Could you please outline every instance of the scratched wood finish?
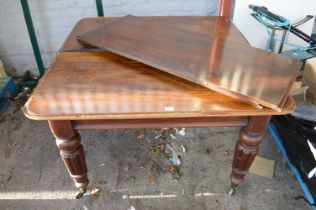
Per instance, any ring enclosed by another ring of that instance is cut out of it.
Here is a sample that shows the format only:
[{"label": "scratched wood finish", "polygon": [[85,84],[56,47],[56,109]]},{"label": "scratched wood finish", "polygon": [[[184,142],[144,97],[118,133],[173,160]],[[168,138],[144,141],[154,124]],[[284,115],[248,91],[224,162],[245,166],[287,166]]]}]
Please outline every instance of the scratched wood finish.
[{"label": "scratched wood finish", "polygon": [[[216,30],[218,34],[226,34],[226,39],[243,44],[248,44],[248,43],[241,33],[234,27],[230,27],[231,22],[224,20],[228,20],[220,17],[200,16],[161,16],[157,17],[153,16],[151,17],[142,17],[151,21],[158,21],[165,25],[171,25],[176,28],[186,31],[190,32],[198,30],[200,33],[205,34],[209,33],[209,28],[205,27],[196,27],[196,25],[209,25],[216,24],[219,20],[222,24],[220,30]],[[69,35],[60,49],[60,52],[79,51],[101,51],[96,47],[92,46],[79,41],[78,41],[77,37],[92,30],[110,23],[117,20],[121,19],[121,17],[89,17],[80,20],[75,26]]]},{"label": "scratched wood finish", "polygon": [[182,30],[181,27],[173,27],[172,24],[163,24],[159,19],[149,20],[145,18],[132,16],[127,16],[114,22],[107,24],[78,37],[83,42],[108,50],[112,52],[143,63],[198,84],[238,99],[247,102],[260,106],[265,106],[280,111],[283,106],[291,87],[300,68],[300,62],[294,59],[250,47],[248,44],[241,44],[231,40],[229,30],[231,28],[235,28],[231,22],[223,17],[215,19],[213,22],[201,22],[189,25],[184,23],[184,28],[190,27],[191,30]]},{"label": "scratched wood finish", "polygon": [[41,120],[45,120],[64,119],[68,120],[83,119],[107,119],[160,118],[170,118],[221,116],[240,116],[263,115],[272,115],[285,114],[293,111],[295,104],[290,97],[281,113],[275,111],[267,108],[260,109],[236,99],[229,97],[217,92],[160,71],[148,66],[108,52],[65,52],[57,55],[53,63],[40,81],[38,85],[24,107],[24,112],[29,118]]}]

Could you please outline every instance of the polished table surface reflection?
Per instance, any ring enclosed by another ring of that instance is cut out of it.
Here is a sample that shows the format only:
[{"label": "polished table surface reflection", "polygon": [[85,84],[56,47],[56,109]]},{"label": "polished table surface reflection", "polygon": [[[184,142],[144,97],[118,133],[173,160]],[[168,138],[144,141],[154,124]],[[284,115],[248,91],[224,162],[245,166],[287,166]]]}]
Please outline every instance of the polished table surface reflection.
[{"label": "polished table surface reflection", "polygon": [[[218,37],[225,36],[227,40],[245,45],[248,45],[248,42],[238,30],[236,27],[232,27],[232,23],[227,18],[221,17],[197,16],[175,16],[171,17],[167,16],[161,16],[157,17],[154,16],[150,17],[142,17],[144,18],[153,21],[159,20],[160,24],[170,25],[188,32],[196,31],[202,34],[209,34],[209,25],[214,24],[214,20],[217,20],[222,25],[216,30],[212,32]],[[78,51],[89,51],[87,50],[96,51],[101,51],[98,48],[78,41],[78,37],[84,34],[100,27],[114,22],[122,18],[120,17],[92,17],[88,18],[85,18],[79,21],[70,33],[63,44],[60,50],[61,52]],[[208,27],[196,27],[201,24]]]},{"label": "polished table surface reflection", "polygon": [[[81,194],[87,189],[88,183],[87,170],[83,147],[80,142],[80,135],[77,130],[97,130],[127,128],[157,128],[180,127],[211,127],[242,126],[236,146],[233,162],[233,170],[231,176],[232,189],[242,182],[258,150],[271,116],[290,113],[294,110],[295,104],[292,98],[288,97],[282,109],[278,112],[268,108],[261,109],[249,104],[163,72],[138,62],[78,42],[77,36],[105,24],[110,23],[119,18],[87,18],[78,22],[68,37],[45,74],[23,108],[25,115],[31,119],[48,121],[52,132],[56,139],[56,143],[61,152],[61,156],[76,186],[81,189]],[[177,25],[185,30],[195,30],[193,23],[204,21],[210,21],[212,17],[150,17],[151,20],[157,19]],[[233,43],[248,44],[235,28],[228,28],[229,33],[228,37]],[[218,31],[219,35],[223,32]]]},{"label": "polished table surface reflection", "polygon": [[[78,42],[77,37],[93,29],[97,29],[101,26],[113,23],[120,18],[87,18],[80,21],[69,35],[47,72],[38,86],[25,107],[25,113],[32,119],[82,119],[123,118],[144,117],[149,118],[153,116],[157,117],[174,116],[207,116],[234,115],[238,116],[253,115],[274,115],[288,113],[294,108],[292,100],[288,98],[280,114],[268,108],[259,109],[254,106],[205,88],[137,62],[108,52],[99,52],[103,50]],[[159,20],[160,24],[176,26],[187,32],[199,30],[200,35],[209,33],[209,27],[216,22],[222,26],[217,30],[213,31],[214,36],[242,45],[248,45],[241,33],[227,19],[220,17],[145,17],[151,21]],[[194,27],[201,24],[208,27]]]},{"label": "polished table surface reflection", "polygon": [[294,59],[273,53],[251,47],[247,44],[243,44],[232,41],[230,30],[236,28],[228,19],[224,18],[210,17],[204,21],[196,22],[188,21],[186,26],[178,27],[178,23],[165,23],[159,19],[151,20],[141,17],[129,16],[99,27],[85,34],[78,37],[82,42],[108,50],[112,52],[148,65],[206,87],[232,97],[260,106],[265,106],[277,110],[281,110],[287,97],[288,92],[293,83],[302,63]]},{"label": "polished table surface reflection", "polygon": [[[143,118],[172,116],[177,117],[220,116],[271,115],[279,113],[267,108],[259,109],[252,105],[244,103],[237,99],[232,98],[171,75],[164,73],[145,65],[108,52],[63,52],[58,54],[25,106],[25,112],[30,118],[43,120],[62,119],[109,119],[132,118],[139,117]],[[281,113],[287,113],[291,111],[294,106],[290,98]]]}]

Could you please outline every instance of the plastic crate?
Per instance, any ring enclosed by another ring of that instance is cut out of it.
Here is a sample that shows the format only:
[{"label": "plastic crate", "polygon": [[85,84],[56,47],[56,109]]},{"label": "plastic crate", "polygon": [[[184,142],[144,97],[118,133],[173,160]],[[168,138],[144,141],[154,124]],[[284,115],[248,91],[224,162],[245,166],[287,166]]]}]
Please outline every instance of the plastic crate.
[{"label": "plastic crate", "polygon": [[5,78],[0,78],[0,99],[4,98],[8,98],[12,96],[13,96],[14,92],[15,92],[16,86],[14,81],[12,77],[9,77]]},{"label": "plastic crate", "polygon": [[10,105],[10,101],[6,98],[8,98],[12,97],[15,92],[16,88],[15,82],[14,81],[12,77],[3,77],[5,78],[0,78],[0,115],[2,115],[9,106]]}]

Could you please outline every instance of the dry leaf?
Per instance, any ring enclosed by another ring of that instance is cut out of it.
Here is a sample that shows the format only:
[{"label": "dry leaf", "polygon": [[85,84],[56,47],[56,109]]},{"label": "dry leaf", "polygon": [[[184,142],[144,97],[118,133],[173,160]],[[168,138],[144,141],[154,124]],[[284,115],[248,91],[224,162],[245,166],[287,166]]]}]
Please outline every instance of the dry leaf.
[{"label": "dry leaf", "polygon": [[219,204],[219,202],[216,198],[215,203],[216,201],[216,206],[220,205]]},{"label": "dry leaf", "polygon": [[230,150],[226,150],[225,153],[226,156],[230,156],[232,153],[232,151]]},{"label": "dry leaf", "polygon": [[218,149],[224,146],[222,143],[221,145],[217,146],[217,150]]},{"label": "dry leaf", "polygon": [[157,156],[159,156],[161,154],[161,150],[160,147],[154,146],[151,148],[151,151],[152,155]]},{"label": "dry leaf", "polygon": [[144,134],[139,134],[137,137],[138,140],[143,140],[145,136]]},{"label": "dry leaf", "polygon": [[6,148],[4,149],[4,153],[5,159],[6,159],[10,158],[11,154],[11,149],[10,148]]},{"label": "dry leaf", "polygon": [[168,165],[167,168],[167,170],[173,177],[174,178],[178,180],[179,180],[181,176],[180,167],[178,166],[172,165]]},{"label": "dry leaf", "polygon": [[93,199],[97,199],[100,194],[100,190],[101,192],[100,188],[96,187],[93,187],[90,193],[91,193],[91,195]]},{"label": "dry leaf", "polygon": [[167,167],[167,171],[171,174],[173,174],[174,168],[174,166],[172,165],[168,165]]},{"label": "dry leaf", "polygon": [[158,176],[152,175],[147,178],[151,181],[155,181],[157,177]]},{"label": "dry leaf", "polygon": [[139,160],[140,159],[138,155],[136,155],[138,154],[134,155],[134,159],[137,160]]},{"label": "dry leaf", "polygon": [[134,176],[129,176],[127,180],[130,182],[135,182],[136,181],[136,177]]},{"label": "dry leaf", "polygon": [[179,150],[179,151],[181,155],[182,156],[186,155],[186,147],[185,149],[184,145],[180,145]]},{"label": "dry leaf", "polygon": [[161,132],[161,137],[165,139],[175,138],[176,132],[177,131],[173,128],[168,128],[170,129],[162,129]]},{"label": "dry leaf", "polygon": [[147,162],[145,161],[143,161],[140,166],[140,168],[146,168]]},{"label": "dry leaf", "polygon": [[166,148],[166,143],[165,142],[161,142],[159,146],[161,151],[164,152]]},{"label": "dry leaf", "polygon": [[157,175],[159,170],[159,166],[155,163],[153,163],[151,169],[152,176],[153,175]]},{"label": "dry leaf", "polygon": [[131,206],[131,207],[126,210],[135,210],[137,209],[133,206]]},{"label": "dry leaf", "polygon": [[154,181],[156,180],[158,174],[159,168],[159,166],[155,163],[153,163],[151,169],[151,176],[148,177],[149,180]]},{"label": "dry leaf", "polygon": [[125,172],[129,172],[132,168],[131,164],[126,164],[123,168],[123,169]]}]

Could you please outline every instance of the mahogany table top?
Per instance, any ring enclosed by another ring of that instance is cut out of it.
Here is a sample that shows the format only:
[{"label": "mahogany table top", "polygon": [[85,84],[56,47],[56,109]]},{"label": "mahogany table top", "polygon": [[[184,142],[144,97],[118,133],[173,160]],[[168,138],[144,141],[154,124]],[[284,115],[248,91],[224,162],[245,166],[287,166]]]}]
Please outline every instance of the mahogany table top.
[{"label": "mahogany table top", "polygon": [[[104,119],[129,119],[162,118],[205,117],[224,117],[266,115],[278,115],[290,113],[295,109],[295,103],[292,98],[288,97],[280,113],[268,108],[260,109],[254,106],[198,85],[143,64],[108,52],[88,52],[99,50],[80,43],[76,40],[76,36],[97,27],[105,22],[116,20],[118,18],[89,18],[79,21],[64,43],[62,48],[41,80],[24,107],[24,112],[29,118],[39,120],[81,120]],[[182,22],[183,18],[198,21],[210,18],[208,17],[167,17],[166,21]],[[237,42],[246,43],[242,36],[237,34],[230,37]],[[155,19],[155,16],[148,19]],[[235,34],[234,29],[231,34]]]},{"label": "mahogany table top", "polygon": [[170,117],[234,116],[269,115],[276,115],[288,113],[294,110],[295,104],[291,98],[288,99],[281,113],[267,108],[259,109],[252,105],[245,103],[212,90],[160,71],[148,66],[108,52],[64,52],[57,55],[55,59],[24,107],[24,112],[29,118],[41,120],[66,119],[68,120],[85,119],[161,118]]},{"label": "mahogany table top", "polygon": [[236,28],[230,21],[223,18],[211,17],[206,21],[193,22],[191,21],[184,21],[182,27],[175,27],[179,23],[166,24],[158,19],[152,20],[143,17],[127,16],[109,24],[106,24],[83,35],[79,36],[80,40],[91,45],[108,50],[114,53],[143,63],[177,76],[204,86],[235,98],[260,106],[262,105],[279,111],[282,108],[291,87],[301,66],[300,62],[291,58],[251,47],[248,44],[232,41],[229,31]]},{"label": "mahogany table top", "polygon": [[[202,27],[198,28],[193,25],[199,24],[206,25],[214,24],[214,20],[217,20],[222,23],[221,25],[227,27],[222,27],[215,31],[220,37],[222,34],[226,34],[226,38],[237,43],[245,44],[249,45],[247,41],[239,31],[234,27],[229,27],[232,23],[227,18],[223,17],[197,16],[153,16],[149,17],[142,17],[149,20],[155,21],[159,20],[162,24],[171,25],[188,32],[196,31],[198,29],[200,33],[205,34],[209,33],[209,29],[206,27]],[[121,19],[121,17],[89,17],[80,20],[75,26],[63,44],[60,50],[61,52],[78,51],[104,51],[92,46],[78,41],[77,37],[81,35],[99,27],[117,20]]]}]

